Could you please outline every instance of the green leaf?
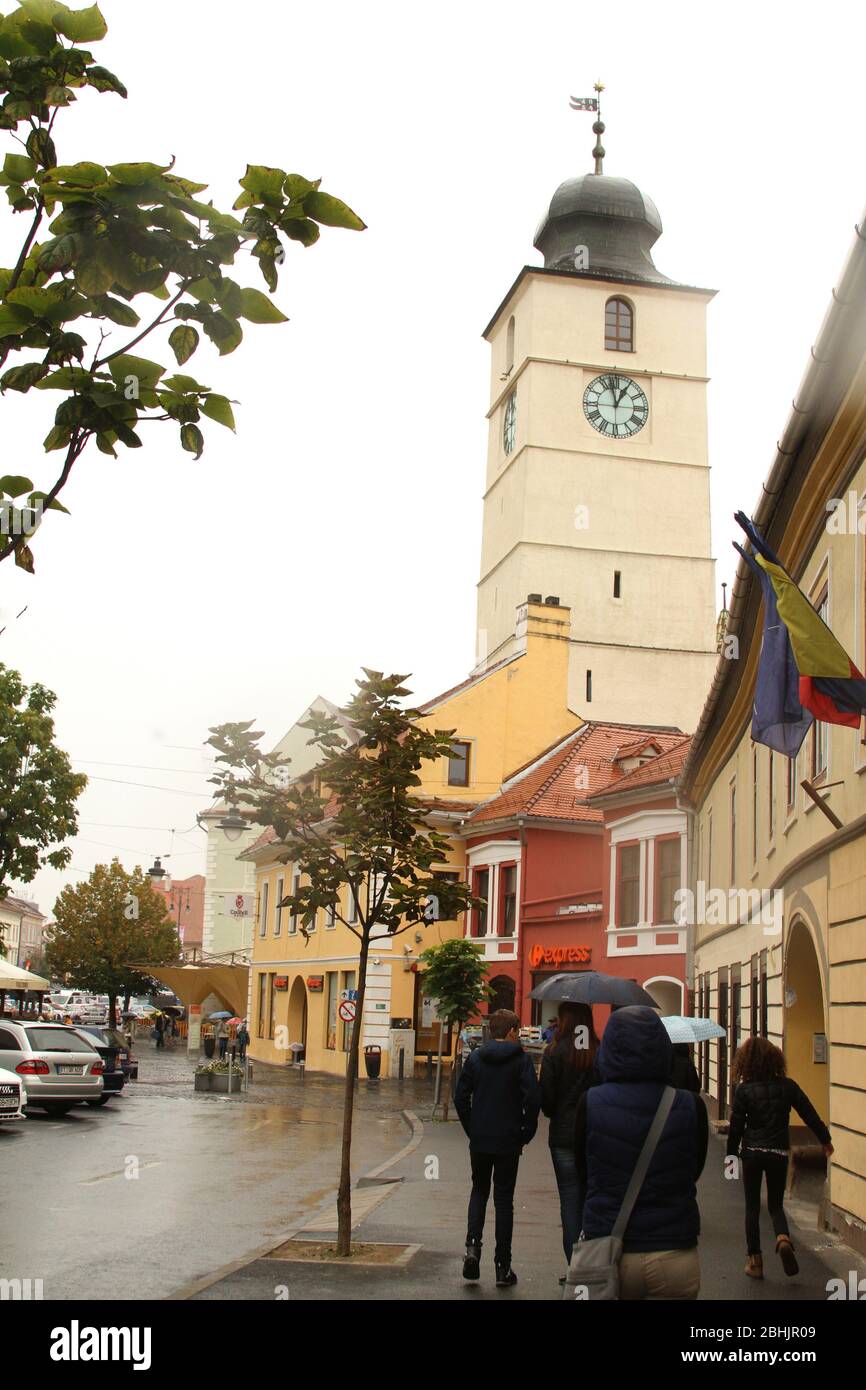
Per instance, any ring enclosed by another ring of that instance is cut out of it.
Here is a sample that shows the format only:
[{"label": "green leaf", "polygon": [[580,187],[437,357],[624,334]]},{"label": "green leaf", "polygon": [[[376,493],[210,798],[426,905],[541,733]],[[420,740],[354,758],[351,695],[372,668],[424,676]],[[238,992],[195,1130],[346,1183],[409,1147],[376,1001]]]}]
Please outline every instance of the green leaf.
[{"label": "green leaf", "polygon": [[66,366],[52,373],[37,384],[38,390],[53,389],[69,390],[84,389],[93,384],[93,378],[91,373],[80,367]]},{"label": "green leaf", "polygon": [[98,432],[96,436],[96,444],[99,451],[116,458],[117,455],[113,445],[117,437],[113,430],[109,432]]},{"label": "green leaf", "polygon": [[128,92],[124,84],[110,70],[98,65],[87,68],[86,82],[100,92],[114,92],[124,98],[128,97]]},{"label": "green leaf", "polygon": [[191,394],[200,394],[206,392],[209,388],[203,386],[190,376],[182,374],[175,374],[162,381],[161,387],[167,388],[172,392],[182,395]]},{"label": "green leaf", "polygon": [[[248,165],[245,174],[240,181],[240,186],[254,196],[255,200],[276,206],[281,206],[283,185],[287,176],[285,171],[267,166]],[[234,206],[239,207],[240,200]]]},{"label": "green leaf", "polygon": [[289,238],[301,242],[306,248],[312,245],[319,239],[320,233],[318,225],[310,219],[305,218],[284,221],[281,219],[280,224],[281,228]]},{"label": "green leaf", "polygon": [[19,287],[7,293],[7,304],[20,306],[39,316],[49,314],[65,302],[69,297],[69,287],[65,284],[41,288],[29,286]]},{"label": "green leaf", "polygon": [[161,166],[151,163],[142,162],[138,163],[124,163],[107,166],[108,171],[115,183],[124,186],[138,186],[158,177],[170,169],[172,165]]},{"label": "green leaf", "polygon": [[220,355],[226,355],[235,350],[242,340],[243,332],[239,323],[234,319],[219,311],[212,313],[204,324],[205,331],[218,348]]},{"label": "green leaf", "polygon": [[94,297],[93,303],[98,317],[104,317],[121,326],[128,327],[136,327],[140,321],[140,316],[129,304],[107,295]]},{"label": "green leaf", "polygon": [[181,427],[180,435],[183,449],[194,454],[196,459],[200,458],[204,447],[204,439],[201,431],[195,424],[187,423]]},{"label": "green leaf", "polygon": [[56,6],[52,22],[56,30],[74,43],[91,42],[102,40],[107,32],[107,24],[96,4],[83,10],[66,10],[65,6]]},{"label": "green leaf", "polygon": [[93,188],[107,183],[108,176],[106,170],[102,165],[89,161],[81,161],[76,164],[52,167],[40,175],[40,182],[62,183],[70,187],[81,188]]},{"label": "green leaf", "polygon": [[66,234],[45,243],[38,253],[37,263],[42,271],[49,273],[68,268],[78,260],[86,245],[84,238],[77,234]]},{"label": "green leaf", "polygon": [[310,181],[297,174],[288,174],[283,185],[286,194],[292,201],[304,199],[311,193],[319,188],[321,180]]},{"label": "green leaf", "polygon": [[38,128],[31,131],[27,139],[26,146],[28,155],[42,167],[48,169],[56,164],[56,151],[54,143],[47,129]]},{"label": "green leaf", "polygon": [[199,343],[199,335],[196,329],[187,325],[178,325],[169,336],[169,344],[173,351],[179,365],[183,365],[194,353]]},{"label": "green leaf", "polygon": [[365,230],[367,225],[340,199],[325,193],[315,191],[304,198],[304,208],[307,215],[321,224],[355,230]]},{"label": "green leaf", "polygon": [[24,308],[13,304],[7,303],[0,306],[0,338],[22,333],[25,325],[32,323],[32,314]]},{"label": "green leaf", "polygon": [[104,295],[116,282],[116,276],[115,267],[103,256],[97,255],[77,262],[75,276],[77,284],[82,292],[89,297],[98,297]]},{"label": "green leaf", "polygon": [[7,475],[0,478],[0,494],[14,499],[32,490],[33,484],[31,480],[20,475]]},{"label": "green leaf", "polygon": [[[67,515],[71,515],[69,511],[57,498],[53,498],[44,508],[44,510],[58,510]],[[48,494],[41,491],[31,492],[28,502],[32,504],[38,501],[44,501]]]},{"label": "green leaf", "polygon": [[22,542],[15,547],[14,553],[16,566],[20,567],[30,574],[34,574],[35,570],[35,566],[32,552],[26,544]]},{"label": "green leaf", "polygon": [[212,394],[201,399],[199,405],[203,414],[235,432],[235,423],[231,405],[228,399],[222,395]]},{"label": "green leaf", "polygon": [[106,364],[111,375],[117,385],[122,387],[127,377],[135,377],[140,387],[154,388],[164,374],[165,368],[155,362],[129,354],[121,354],[109,360]]},{"label": "green leaf", "polygon": [[267,296],[260,291],[253,289],[243,289],[241,293],[241,315],[251,322],[259,324],[271,324],[289,321],[287,318]]},{"label": "green leaf", "polygon": [[30,363],[7,370],[0,379],[0,390],[4,391],[9,389],[21,392],[25,392],[48,374],[49,367],[42,363]]},{"label": "green leaf", "polygon": [[55,425],[44,440],[44,448],[46,452],[56,451],[67,447],[71,438],[72,431],[70,426],[66,425]]},{"label": "green leaf", "polygon": [[29,157],[12,153],[7,153],[4,160],[3,171],[4,175],[14,183],[21,184],[34,177],[37,167],[35,161]]}]

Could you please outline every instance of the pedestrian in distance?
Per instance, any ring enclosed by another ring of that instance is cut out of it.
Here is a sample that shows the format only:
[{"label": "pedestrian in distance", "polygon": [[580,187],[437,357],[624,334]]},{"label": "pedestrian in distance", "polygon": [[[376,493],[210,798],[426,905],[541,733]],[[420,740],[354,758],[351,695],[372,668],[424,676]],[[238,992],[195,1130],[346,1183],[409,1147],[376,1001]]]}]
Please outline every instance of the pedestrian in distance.
[{"label": "pedestrian in distance", "polygon": [[557,1018],[551,1018],[542,1032],[542,1040],[545,1044],[549,1044],[554,1038],[556,1031],[558,1022]]},{"label": "pedestrian in distance", "polygon": [[[600,1082],[581,1095],[577,1110],[575,1141],[578,1175],[585,1192],[582,1235],[588,1240],[610,1236],[658,1109],[669,1094],[673,1044],[656,1011],[646,1006],[620,1006],[608,1018],[596,1061]],[[697,1243],[701,1227],[695,1187],[706,1160],[708,1141],[708,1114],[699,1094],[676,1090],[623,1235],[623,1252],[619,1270],[621,1300],[696,1300],[701,1283]]]},{"label": "pedestrian in distance", "polygon": [[567,1268],[581,1229],[583,1194],[577,1174],[574,1143],[577,1108],[582,1095],[599,1080],[595,1065],[599,1044],[594,1028],[591,1006],[583,1003],[563,1002],[559,1007],[555,1030],[542,1058],[540,1082],[542,1111],[550,1120],[548,1141],[560,1200],[563,1246]]},{"label": "pedestrian in distance", "polygon": [[488,1017],[490,1040],[472,1052],[463,1066],[456,1090],[455,1105],[463,1128],[469,1138],[472,1185],[469,1207],[463,1278],[472,1281],[479,1279],[483,1229],[492,1180],[495,1216],[495,1286],[509,1288],[518,1282],[512,1267],[513,1201],[521,1152],[536,1133],[541,1096],[532,1060],[519,1043],[519,1017],[512,1012],[501,1008]]},{"label": "pedestrian in distance", "polygon": [[216,1035],[218,1043],[219,1053],[219,1058],[221,1061],[225,1059],[227,1050],[229,1032],[225,1020],[221,1019],[217,1023]]},{"label": "pedestrian in distance", "polygon": [[673,1057],[672,1068],[669,1080],[671,1085],[677,1089],[683,1089],[699,1093],[701,1089],[700,1079],[691,1058],[689,1045],[682,1043],[673,1044]]},{"label": "pedestrian in distance", "polygon": [[154,1026],[155,1042],[156,1049],[164,1048],[165,1036],[165,1024],[162,1015],[158,1015]]},{"label": "pedestrian in distance", "polygon": [[239,1052],[239,1059],[241,1063],[245,1062],[246,1051],[250,1040],[250,1036],[247,1025],[247,1020],[243,1019],[237,1031],[237,1041]]},{"label": "pedestrian in distance", "polygon": [[776,1250],[787,1276],[797,1275],[799,1269],[784,1209],[784,1201],[790,1144],[790,1113],[793,1108],[819,1140],[826,1158],[833,1154],[830,1131],[798,1084],[787,1076],[785,1059],[781,1050],[763,1037],[750,1037],[738,1049],[734,1059],[733,1073],[735,1088],[727,1144],[727,1156],[739,1159],[745,1202],[745,1222],[748,1260],[744,1272],[753,1279],[764,1279],[760,1234],[761,1180],[766,1177],[767,1204],[776,1237]]}]

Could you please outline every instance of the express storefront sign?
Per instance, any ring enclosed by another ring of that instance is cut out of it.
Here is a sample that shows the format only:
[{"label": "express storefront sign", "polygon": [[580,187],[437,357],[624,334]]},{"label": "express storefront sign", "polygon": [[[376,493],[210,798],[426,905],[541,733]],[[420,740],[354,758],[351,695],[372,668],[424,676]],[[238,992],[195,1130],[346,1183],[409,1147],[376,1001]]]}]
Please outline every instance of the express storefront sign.
[{"label": "express storefront sign", "polygon": [[541,944],[535,944],[529,952],[529,965],[534,969],[544,966],[581,965],[591,963],[592,948],[584,946],[548,946]]}]

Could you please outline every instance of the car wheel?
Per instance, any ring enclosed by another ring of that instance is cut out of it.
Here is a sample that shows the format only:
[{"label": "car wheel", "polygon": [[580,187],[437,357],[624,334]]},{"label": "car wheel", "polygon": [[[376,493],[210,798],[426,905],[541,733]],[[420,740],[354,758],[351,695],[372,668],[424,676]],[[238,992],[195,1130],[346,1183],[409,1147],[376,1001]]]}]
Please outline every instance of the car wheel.
[{"label": "car wheel", "polygon": [[87,1105],[95,1108],[104,1106],[108,1101],[112,1099],[112,1094],[107,1094],[97,1098],[87,1099]]}]

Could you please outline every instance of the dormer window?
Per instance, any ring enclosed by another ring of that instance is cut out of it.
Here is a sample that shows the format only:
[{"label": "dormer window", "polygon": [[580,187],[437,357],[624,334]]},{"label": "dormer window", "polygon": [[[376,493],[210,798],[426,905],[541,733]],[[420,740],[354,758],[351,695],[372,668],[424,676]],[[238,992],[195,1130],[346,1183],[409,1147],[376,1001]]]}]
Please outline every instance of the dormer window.
[{"label": "dormer window", "polygon": [[605,309],[605,349],[613,351],[634,351],[634,316],[632,307],[626,300],[616,297],[608,300]]}]

